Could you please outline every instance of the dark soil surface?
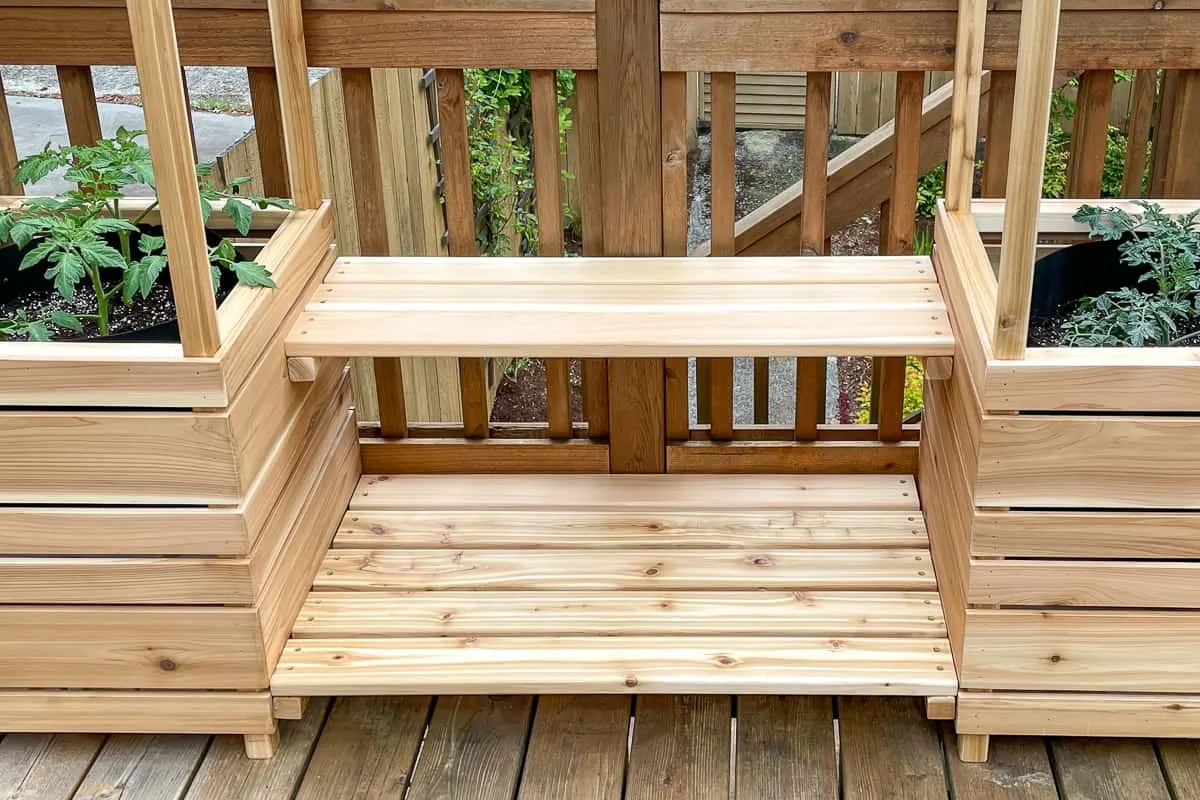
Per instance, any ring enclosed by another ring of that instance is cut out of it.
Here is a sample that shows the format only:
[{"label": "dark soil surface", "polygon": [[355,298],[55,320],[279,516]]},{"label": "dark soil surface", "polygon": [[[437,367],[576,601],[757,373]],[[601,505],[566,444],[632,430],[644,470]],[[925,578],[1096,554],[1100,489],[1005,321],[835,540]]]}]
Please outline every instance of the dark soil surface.
[{"label": "dark soil surface", "polygon": [[[1053,316],[1039,316],[1031,317],[1028,344],[1037,347],[1066,347],[1065,335],[1062,326],[1071,316],[1071,307],[1062,307]],[[1179,328],[1176,334],[1177,344],[1169,346],[1193,346],[1197,344],[1196,338],[1187,338],[1200,331],[1200,319],[1179,320]]]},{"label": "dark soil surface", "polygon": [[[518,359],[512,363],[497,390],[491,414],[491,422],[546,422],[548,418],[548,407],[545,366],[541,359]],[[569,367],[570,375],[572,420],[579,421],[583,420],[582,375],[581,361],[572,360]]]}]

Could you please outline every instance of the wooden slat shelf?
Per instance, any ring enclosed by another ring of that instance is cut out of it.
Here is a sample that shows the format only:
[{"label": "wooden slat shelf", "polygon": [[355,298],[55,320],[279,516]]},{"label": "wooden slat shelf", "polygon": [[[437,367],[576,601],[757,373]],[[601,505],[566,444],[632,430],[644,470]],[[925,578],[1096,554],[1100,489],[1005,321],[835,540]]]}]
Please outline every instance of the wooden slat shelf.
[{"label": "wooden slat shelf", "polygon": [[773,258],[733,259],[608,259],[346,258],[338,261],[295,325],[286,343],[289,356],[520,356],[612,358],[646,356],[941,356],[953,354],[954,342],[945,306],[928,258],[907,256],[827,259]]},{"label": "wooden slat shelf", "polygon": [[957,685],[924,527],[910,475],[488,475],[390,476],[364,477],[315,581],[272,682],[275,695],[561,692],[630,693],[693,692],[906,694],[930,697],[954,694]]}]

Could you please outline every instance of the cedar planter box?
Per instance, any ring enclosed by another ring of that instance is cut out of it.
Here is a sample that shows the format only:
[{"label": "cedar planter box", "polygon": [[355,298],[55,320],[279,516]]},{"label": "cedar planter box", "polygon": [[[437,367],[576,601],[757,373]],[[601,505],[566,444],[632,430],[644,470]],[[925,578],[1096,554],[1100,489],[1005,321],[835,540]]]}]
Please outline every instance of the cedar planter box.
[{"label": "cedar planter box", "polygon": [[[1005,201],[974,201],[971,215],[938,214],[934,262],[954,320],[959,347],[949,381],[927,381],[920,476],[934,556],[961,685],[957,726],[960,733],[1151,736],[1200,736],[1200,480],[1200,348],[1028,348],[1025,360],[998,360],[991,351],[997,284],[985,242],[998,241]],[[1061,245],[1087,237],[1085,229],[1070,218],[1082,201],[1042,201],[1039,242]],[[1199,201],[1165,201],[1168,212],[1190,211]]]},{"label": "cedar planter box", "polygon": [[184,732],[270,734],[274,729],[268,678],[360,471],[345,362],[323,360],[314,382],[289,382],[283,335],[332,261],[332,213],[328,203],[313,210],[261,215],[278,226],[257,258],[272,271],[278,289],[236,287],[217,311],[222,345],[211,358],[184,358],[181,345],[110,342],[0,342],[0,680],[0,731]]}]

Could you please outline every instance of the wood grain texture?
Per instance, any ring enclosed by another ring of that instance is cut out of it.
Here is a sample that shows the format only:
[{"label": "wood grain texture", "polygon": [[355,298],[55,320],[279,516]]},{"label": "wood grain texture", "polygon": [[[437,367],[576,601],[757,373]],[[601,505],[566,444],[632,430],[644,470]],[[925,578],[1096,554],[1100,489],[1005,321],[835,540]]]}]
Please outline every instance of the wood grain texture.
[{"label": "wood grain texture", "polygon": [[319,207],[322,195],[317,153],[317,142],[307,69],[310,59],[307,49],[305,25],[302,14],[300,0],[268,0],[271,58],[268,63],[276,70],[290,186],[295,204],[303,210]]},{"label": "wood grain texture", "polygon": [[480,440],[442,439],[411,439],[402,441],[366,439],[362,444],[364,470],[370,472],[394,474],[426,473],[433,474],[508,473],[602,473],[608,471],[609,451],[606,445],[581,439],[561,441],[484,439]]},{"label": "wood grain texture", "polygon": [[[987,11],[987,0],[970,0],[959,5],[954,52],[954,97],[951,113],[949,151],[946,168],[946,209],[951,212],[969,211],[974,184],[984,57],[984,45]],[[901,139],[897,127],[897,143]]]},{"label": "wood grain texture", "polygon": [[988,115],[981,194],[984,198],[1004,197],[1008,170],[1010,145],[1013,129],[1014,105],[1016,76],[1015,71],[1000,70],[991,72],[990,90],[988,94]]},{"label": "wood grain texture", "polygon": [[288,165],[285,128],[277,74],[274,68],[252,67],[247,70],[250,96],[255,128],[255,140],[259,161],[263,192],[269,196],[290,197],[291,193]]},{"label": "wood grain texture", "polygon": [[24,734],[12,733],[0,740],[0,790],[11,797],[26,797],[38,800],[66,800],[68,791],[73,792],[88,770],[105,741],[104,735],[88,734]]},{"label": "wood grain texture", "polygon": [[731,699],[726,696],[698,695],[670,696],[646,695],[635,700],[634,713],[636,717],[626,775],[626,797],[630,800],[721,800],[729,797],[730,773]]},{"label": "wood grain texture", "polygon": [[102,134],[91,68],[86,66],[69,66],[59,65],[56,70],[67,126],[68,139],[73,146],[86,146],[93,145],[101,138]]},{"label": "wood grain texture", "polygon": [[1157,742],[1157,749],[1164,776],[1178,797],[1190,797],[1200,795],[1200,743],[1194,740],[1163,739]]},{"label": "wood grain texture", "polygon": [[1153,743],[1145,740],[1103,739],[1059,739],[1051,742],[1049,746],[1054,758],[1058,778],[1064,800],[1080,800],[1100,796],[1124,796],[1144,798],[1148,800],[1167,800],[1172,797],[1159,766]]},{"label": "wood grain texture", "polygon": [[75,793],[74,798],[93,800],[115,796],[172,797],[179,789],[191,781],[208,747],[210,737],[170,735],[138,736],[120,734],[109,737]]},{"label": "wood grain texture", "polygon": [[1200,564],[1184,562],[1047,561],[978,559],[971,564],[970,602],[982,605],[1015,606],[1057,606],[1159,608],[1200,608]]},{"label": "wood grain texture", "polygon": [[1187,143],[1200,127],[1200,70],[1179,70],[1171,122],[1172,132],[1168,151],[1164,189],[1164,196],[1178,198],[1193,197],[1200,193],[1200,170],[1193,159],[1187,156],[1188,147]]},{"label": "wood grain texture", "polygon": [[737,729],[735,775],[736,797],[757,800],[778,797],[819,798],[835,796],[838,792],[837,757],[831,732],[834,728],[832,699],[823,697],[763,696],[742,696],[737,698]]},{"label": "wood grain texture", "polygon": [[672,473],[723,474],[779,473],[905,474],[917,472],[918,449],[911,441],[889,445],[866,442],[724,442],[714,443],[695,441],[667,447],[667,471]]},{"label": "wood grain texture", "polygon": [[1066,193],[1066,197],[1089,198],[1099,197],[1104,168],[1115,75],[1112,70],[1088,70],[1081,76],[1069,155]]},{"label": "wood grain texture", "polygon": [[228,733],[267,732],[274,729],[269,695],[263,692],[97,691],[78,690],[74,691],[21,689],[0,692],[0,716],[7,731],[33,733]]},{"label": "wood grain texture", "polygon": [[1083,735],[1095,736],[1168,737],[1195,737],[1200,729],[1200,703],[1194,695],[1135,694],[1066,692],[987,692],[965,691],[959,694],[958,731],[1010,735],[1060,736]]},{"label": "wood grain texture", "polygon": [[[1046,744],[1040,740],[1029,738],[992,737],[987,763],[969,764],[951,756],[947,758],[948,776],[954,796],[976,798],[980,800],[1058,800],[1054,776],[1048,756]],[[957,741],[952,724],[941,727],[947,753],[955,753]]]},{"label": "wood grain texture", "polygon": [[[847,697],[839,699],[839,723],[842,746],[842,763],[846,778],[843,790],[844,798],[867,800],[892,793],[915,800],[925,798],[941,800],[946,795],[940,742],[935,727],[929,724],[916,701],[906,698],[886,700]],[[901,770],[895,764],[904,764]]]},{"label": "wood grain texture", "polygon": [[437,698],[420,758],[406,795],[414,800],[448,800],[461,797],[465,800],[468,792],[477,800],[510,800],[515,796],[532,717],[534,699],[529,696],[445,696]]},{"label": "wood grain texture", "polygon": [[539,699],[517,796],[518,800],[551,800],[568,797],[584,800],[608,800],[621,797],[625,774],[631,703],[628,698],[595,696],[587,697],[566,697],[546,696]]},{"label": "wood grain texture", "polygon": [[1092,512],[1029,512],[979,511],[975,514],[971,550],[973,555],[990,557],[1001,556],[1032,558],[1107,558],[1158,559],[1180,558],[1200,559],[1200,541],[1197,536],[1200,515],[1186,513]]},{"label": "wood grain texture", "polygon": [[1158,70],[1144,69],[1135,72],[1131,104],[1126,131],[1127,139],[1126,160],[1121,193],[1123,197],[1143,197],[1151,129],[1158,91]]},{"label": "wood grain texture", "polygon": [[2,81],[0,81],[0,192],[21,195],[23,191],[23,187],[15,181],[15,172],[18,159],[11,116],[7,98]]}]

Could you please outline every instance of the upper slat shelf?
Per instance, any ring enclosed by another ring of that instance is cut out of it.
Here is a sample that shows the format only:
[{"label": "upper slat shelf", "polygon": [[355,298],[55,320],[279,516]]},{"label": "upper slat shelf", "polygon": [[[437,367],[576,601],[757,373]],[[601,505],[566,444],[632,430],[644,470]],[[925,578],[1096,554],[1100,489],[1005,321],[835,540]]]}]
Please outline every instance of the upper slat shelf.
[{"label": "upper slat shelf", "polygon": [[941,356],[953,354],[953,339],[943,300],[928,258],[601,259],[356,258],[339,260],[294,327],[286,344],[290,356],[471,356],[594,357],[779,355]]}]

